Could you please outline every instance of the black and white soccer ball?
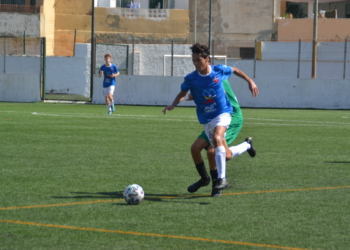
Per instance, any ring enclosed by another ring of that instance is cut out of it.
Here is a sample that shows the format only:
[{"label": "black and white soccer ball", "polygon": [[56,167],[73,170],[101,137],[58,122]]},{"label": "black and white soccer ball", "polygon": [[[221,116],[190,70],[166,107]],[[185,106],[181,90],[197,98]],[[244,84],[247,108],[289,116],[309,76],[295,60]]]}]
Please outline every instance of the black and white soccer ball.
[{"label": "black and white soccer ball", "polygon": [[131,205],[137,205],[141,203],[143,201],[144,197],[144,191],[142,187],[140,185],[136,184],[132,184],[128,186],[124,189],[123,196],[126,202]]}]

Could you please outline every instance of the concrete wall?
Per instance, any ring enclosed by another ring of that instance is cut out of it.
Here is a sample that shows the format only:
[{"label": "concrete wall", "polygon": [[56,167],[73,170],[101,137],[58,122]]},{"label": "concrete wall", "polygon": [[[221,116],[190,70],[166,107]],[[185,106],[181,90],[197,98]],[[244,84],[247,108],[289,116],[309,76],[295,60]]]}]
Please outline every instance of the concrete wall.
[{"label": "concrete wall", "polygon": [[[3,55],[1,55],[0,58],[0,73],[13,74],[29,74],[40,75],[40,57],[38,56],[6,56],[5,61]],[[6,66],[3,65],[5,64]]]},{"label": "concrete wall", "polygon": [[[265,108],[304,108],[327,109],[350,109],[350,103],[349,99],[350,91],[350,81],[346,80],[335,80],[331,82],[323,79],[285,79],[282,84],[279,79],[259,78],[254,79],[260,90],[260,95],[256,98],[252,98],[246,82],[238,77],[231,77],[230,82],[233,89],[242,107]],[[145,76],[130,76],[122,75],[117,78],[117,85],[114,96],[116,104],[137,105],[156,105],[162,106],[169,105],[180,90],[180,86],[184,77]],[[0,101],[13,102],[35,102],[40,101],[40,90],[39,75],[0,74]],[[104,99],[102,95],[102,78],[94,77],[95,81],[92,104],[104,104]],[[185,101],[178,106],[194,106],[193,102]]]},{"label": "concrete wall", "polygon": [[40,35],[40,29],[39,14],[30,14],[16,13],[0,12],[0,36],[18,36],[22,37],[23,35],[23,31],[26,31],[26,36],[35,37],[39,37]]},{"label": "concrete wall", "polygon": [[[242,107],[267,108],[305,108],[328,109],[350,109],[350,102],[349,98],[350,92],[350,80],[335,80],[331,82],[327,80],[319,79],[287,79],[282,82],[278,79],[262,78],[258,78],[254,79],[259,88],[260,94],[257,98],[253,98],[245,81],[234,76],[230,78],[231,86],[235,93]],[[183,81],[183,77],[144,76],[130,76],[122,75],[117,78],[117,84],[114,95],[116,104],[139,105],[158,105],[162,106],[169,105],[180,91],[180,85]],[[102,79],[95,76],[94,81],[95,82],[92,103],[95,104],[104,104],[104,99],[102,93]],[[195,106],[192,101],[184,101],[178,106]]]},{"label": "concrete wall", "polygon": [[[259,58],[263,60],[256,61],[256,69],[255,76],[263,78],[292,78],[296,79],[298,75],[298,42],[263,42]],[[143,45],[135,44],[135,59],[132,65],[132,46],[129,44],[129,74],[133,73],[130,67],[134,66],[134,75],[161,75],[171,76],[171,58],[163,55],[171,55],[171,45]],[[324,79],[342,79],[344,72],[344,43],[320,43],[318,49],[317,78]],[[119,46],[98,46],[97,68],[103,63],[103,56],[106,52],[112,54],[114,62],[123,69],[126,65],[125,52],[125,47]],[[312,48],[311,43],[302,43],[301,50],[301,57],[299,78],[311,78],[311,73],[312,61],[311,63]],[[194,70],[191,57],[184,57],[180,58],[174,58],[174,63],[173,76],[183,76]],[[228,65],[237,67],[242,70],[250,76],[254,76],[254,60],[248,60],[226,59]],[[191,53],[189,44],[183,45],[174,44],[174,55],[185,55],[190,56]],[[350,56],[347,57],[346,78],[350,79]],[[215,58],[214,64],[224,64],[224,60]],[[123,49],[124,53],[120,53]]]},{"label": "concrete wall", "polygon": [[[46,62],[47,66],[46,71],[47,75],[46,80],[46,93],[62,93],[82,95],[86,97],[90,97],[90,46],[84,45],[76,46],[76,57],[56,57],[48,56]],[[3,56],[0,56],[0,73],[6,72],[6,74],[33,75],[40,75],[40,57],[36,56],[6,56],[6,67],[4,70],[4,60]]]},{"label": "concrete wall", "polygon": [[[256,52],[259,56],[256,57],[260,60],[268,61],[273,60],[291,61],[298,60],[299,46],[299,42],[261,42],[260,51]],[[317,48],[318,46],[318,57],[317,55],[319,61],[342,62],[344,61],[345,43],[343,42],[319,42]],[[307,60],[312,61],[312,42],[302,42],[300,49],[300,56],[302,61]],[[350,56],[348,56],[346,61],[350,61]],[[350,43],[348,42],[348,48]]]},{"label": "concrete wall", "polygon": [[114,7],[115,9],[116,5],[116,0],[94,0],[94,6],[97,7]]},{"label": "concrete wall", "polygon": [[[300,39],[307,41],[312,41],[313,37],[313,19],[307,19],[283,19],[277,20],[278,41],[294,41]],[[318,41],[335,41],[333,42],[343,41],[350,36],[350,19],[338,19],[328,18],[326,19],[318,19],[318,32],[317,37]]]},{"label": "concrete wall", "polygon": [[13,74],[10,73],[6,74],[0,74],[0,102],[36,102],[40,101],[40,78],[39,74],[34,75],[34,74],[29,75],[21,74]]},{"label": "concrete wall", "polygon": [[[215,41],[215,51],[220,54],[226,54],[230,57],[239,57],[239,47],[253,47],[255,39],[260,40],[270,39],[274,31],[274,0],[218,0],[212,2],[212,36]],[[188,38],[190,42],[194,41],[194,33],[196,33],[196,41],[203,43],[208,43],[209,19],[209,5],[207,0],[189,1],[190,11],[190,33]],[[194,7],[197,1],[197,9]]]},{"label": "concrete wall", "polygon": [[47,57],[47,74],[46,93],[59,93],[76,94],[88,97],[90,96],[90,52],[90,46],[81,45],[76,47],[76,57]]},{"label": "concrete wall", "polygon": [[175,1],[175,4],[174,9],[188,9],[189,7],[189,0],[182,0],[180,1]]},{"label": "concrete wall", "polygon": [[[350,109],[350,67],[347,67],[347,79],[343,80],[343,63],[335,60],[334,55],[340,45],[325,46],[327,53],[320,51],[322,59],[332,58],[332,61],[323,61],[317,63],[317,79],[311,79],[311,61],[302,61],[300,74],[302,79],[297,79],[297,62],[292,55],[284,54],[282,48],[279,54],[274,43],[266,44],[262,53],[263,58],[268,58],[271,53],[270,60],[256,61],[255,81],[260,89],[260,96],[256,99],[251,98],[246,82],[232,75],[230,82],[242,106],[247,107],[294,108]],[[184,75],[194,70],[192,63],[190,58],[174,60],[175,68],[174,77],[162,76],[163,70],[163,53],[167,53],[169,47],[140,46],[135,54],[136,59],[134,63],[135,69],[139,69],[139,65],[146,68],[146,75],[122,75],[117,78],[117,87],[115,93],[116,103],[120,104],[141,105],[165,105],[170,103],[179,91]],[[76,57],[47,57],[47,83],[46,88],[47,92],[75,94],[90,96],[90,45],[80,44],[76,46]],[[39,75],[40,69],[40,57],[6,56],[6,74],[30,75],[35,74]],[[228,65],[237,67],[253,78],[254,74],[254,60],[228,60]],[[102,78],[94,77],[93,103],[98,104],[104,103],[102,92]],[[17,79],[9,77],[7,81],[20,81],[13,84],[2,85],[3,92],[8,88],[16,92],[17,84],[25,82],[26,78]],[[176,48],[177,53],[186,53],[190,45],[184,45]],[[0,57],[0,72],[3,72],[4,62],[3,57]],[[22,92],[24,101],[30,91],[26,90]],[[101,58],[105,52],[110,52],[102,49]],[[295,44],[285,44],[285,46],[295,46]],[[181,105],[194,105],[189,102]],[[118,54],[111,54],[118,59]],[[21,101],[17,97],[12,100]],[[285,60],[279,60],[284,55]],[[332,46],[336,49],[329,51]],[[168,67],[165,73],[169,74]],[[120,48],[125,50],[125,46]],[[22,69],[19,73],[18,68]],[[129,67],[131,63],[129,59]],[[143,69],[138,73],[142,73]]]}]

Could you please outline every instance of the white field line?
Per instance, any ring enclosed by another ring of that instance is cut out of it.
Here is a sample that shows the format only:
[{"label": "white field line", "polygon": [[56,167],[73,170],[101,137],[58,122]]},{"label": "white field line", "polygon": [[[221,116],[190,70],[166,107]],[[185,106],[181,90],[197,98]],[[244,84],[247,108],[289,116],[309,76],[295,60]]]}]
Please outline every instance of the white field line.
[{"label": "white field line", "polygon": [[[97,114],[75,113],[63,113],[57,114],[51,113],[29,112],[33,115],[47,116],[60,117],[85,118],[93,118],[104,119],[102,118],[111,119],[129,119],[146,120],[169,121],[192,122],[198,122],[196,116],[177,116],[172,118],[171,114],[158,116],[146,115],[140,115],[114,114],[110,115],[104,114]],[[295,120],[272,119],[250,118],[244,118],[245,121],[244,124],[255,125],[260,125],[283,126],[309,126],[330,127],[349,126],[350,129],[350,123],[324,122],[315,121]],[[24,112],[12,111],[0,111],[1,112],[23,113]],[[256,122],[250,122],[251,121],[258,121]],[[170,118],[164,118],[168,116]],[[268,122],[272,120],[272,123]]]},{"label": "white field line", "polygon": [[[171,119],[167,119],[161,118],[158,116],[138,115],[125,115],[115,114],[111,115],[103,114],[94,115],[80,114],[77,113],[73,114],[58,114],[42,113],[32,112],[33,115],[50,116],[62,117],[83,118],[87,118],[108,119],[126,119],[147,120],[168,121],[190,121],[197,122],[198,120],[194,117],[183,117],[187,119],[175,119],[177,118]],[[188,119],[189,118],[193,118],[192,119]]]},{"label": "white field line", "polygon": [[[268,123],[262,122],[258,123],[254,122],[245,122],[245,124],[256,125],[260,125],[283,126],[296,126],[294,125],[303,126],[309,126],[332,127],[339,127],[333,125],[348,125],[350,129],[350,123],[343,123],[327,122],[307,121],[291,120],[271,119],[249,118],[245,118],[245,120],[273,121],[282,122],[293,122],[288,124],[282,123]],[[110,116],[105,115],[101,115],[93,116],[95,115],[88,116],[85,114],[79,114],[78,118],[79,117],[86,118],[97,118],[120,119],[120,118],[127,119],[149,120],[168,121],[176,121],[185,122],[183,121],[192,122],[198,122],[195,116],[177,116],[175,117],[185,118],[187,119],[177,119],[175,118],[165,119],[158,116],[142,115],[128,115],[114,114]],[[59,116],[72,117],[77,117],[78,114],[62,114],[58,115],[46,113],[35,113],[31,113],[38,115]],[[302,123],[317,123],[315,124],[300,124]]]},{"label": "white field line", "polygon": [[[114,116],[123,117],[147,118],[155,118],[159,119],[159,116],[153,115],[155,116],[149,115],[131,115],[123,114],[125,115],[118,114],[114,114],[110,116],[106,116],[103,114],[97,114],[99,115],[94,114],[88,115],[85,113],[73,113],[75,114],[69,113],[62,113],[55,116],[61,116],[82,115],[78,117],[92,117],[101,118],[101,116],[105,118],[113,118]],[[250,120],[267,121],[284,122],[305,123],[312,123],[327,124],[346,125],[350,125],[350,123],[346,123],[328,122],[311,121],[297,120],[291,120],[275,119],[271,119],[251,118],[244,118],[244,120]],[[188,119],[192,119],[196,121],[197,121],[197,117],[195,116],[175,116],[178,118],[186,118],[186,120],[182,120],[180,121],[185,121]],[[31,114],[45,115],[49,115],[54,116],[56,115],[54,114],[48,113],[38,113],[34,112]],[[169,114],[165,116],[171,116],[171,114]],[[167,120],[174,120],[172,119],[164,119]],[[160,120],[165,120],[161,118],[160,118]],[[348,118],[346,117],[341,117],[344,118]]]},{"label": "white field line", "polygon": [[[258,120],[271,121],[275,121],[290,122],[294,122],[311,123],[317,123],[326,124],[324,123],[329,124],[345,124],[350,125],[350,123],[344,123],[328,122],[324,122],[312,121],[296,120],[290,120],[274,119],[268,119],[252,118],[244,118],[244,120]],[[342,118],[344,118],[343,116]]]}]

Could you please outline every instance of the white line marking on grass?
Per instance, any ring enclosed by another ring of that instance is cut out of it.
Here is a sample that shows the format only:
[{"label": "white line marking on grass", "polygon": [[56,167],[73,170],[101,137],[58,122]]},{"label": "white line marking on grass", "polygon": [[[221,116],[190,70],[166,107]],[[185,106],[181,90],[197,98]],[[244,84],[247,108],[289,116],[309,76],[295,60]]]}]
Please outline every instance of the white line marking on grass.
[{"label": "white line marking on grass", "polygon": [[[45,113],[31,112],[32,115],[50,116],[57,117],[85,118],[112,119],[119,119],[121,118],[126,119],[149,120],[165,121],[194,122],[198,122],[196,116],[167,116],[170,118],[162,118],[165,116],[149,115],[139,115],[117,114],[110,115],[91,113],[93,114],[79,113],[61,113],[57,114],[49,113]],[[349,126],[350,129],[350,123],[328,122],[315,121],[295,120],[272,119],[252,118],[244,118],[244,120],[261,121],[289,122],[291,123],[275,123],[263,122],[259,123],[253,122],[245,122],[245,124],[254,125],[260,125],[283,126],[302,126],[325,127],[338,127]],[[20,113],[15,111],[1,111],[4,112],[15,112]],[[177,119],[179,118],[185,118],[183,119]],[[307,123],[309,124],[302,124]]]},{"label": "white line marking on grass", "polygon": [[[342,126],[335,126],[337,125],[341,125],[343,124],[330,125],[314,124],[291,124],[275,123],[255,123],[245,122],[245,124],[254,125],[263,125],[280,126],[301,126],[318,127],[344,127]],[[350,124],[346,124],[346,125],[350,125]]]},{"label": "white line marking on grass", "polygon": [[158,116],[138,115],[125,115],[115,114],[111,115],[103,114],[93,114],[91,115],[75,113],[77,114],[67,114],[62,113],[60,114],[42,113],[38,113],[35,112],[30,114],[37,115],[45,116],[62,117],[82,118],[86,118],[111,119],[126,119],[147,120],[168,121],[189,121],[198,122],[197,118],[192,120],[190,119],[165,119]]},{"label": "white line marking on grass", "polygon": [[246,120],[253,120],[270,121],[275,121],[288,122],[305,123],[318,123],[325,124],[323,123],[332,124],[339,124],[343,125],[344,124],[346,125],[350,125],[350,123],[345,123],[329,122],[312,121],[296,120],[290,120],[274,119],[269,119],[253,118],[243,118]]}]

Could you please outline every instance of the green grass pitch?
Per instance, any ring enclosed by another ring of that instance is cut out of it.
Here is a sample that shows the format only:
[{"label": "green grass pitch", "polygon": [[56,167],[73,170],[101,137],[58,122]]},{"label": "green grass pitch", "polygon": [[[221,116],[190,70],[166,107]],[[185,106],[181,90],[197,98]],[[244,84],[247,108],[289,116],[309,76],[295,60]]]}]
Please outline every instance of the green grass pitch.
[{"label": "green grass pitch", "polygon": [[[251,159],[247,153],[227,162],[227,176],[230,186],[219,199],[210,197],[211,186],[201,188],[194,194],[187,193],[187,187],[199,179],[190,155],[190,146],[202,130],[202,126],[197,121],[194,108],[176,108],[164,116],[161,111],[164,107],[116,106],[116,112],[108,117],[105,105],[0,103],[0,249],[192,249],[234,249],[241,250],[276,249],[349,250],[350,241],[350,110],[243,109],[245,124],[234,144],[240,143],[248,136],[252,136],[258,155]],[[131,183],[137,183],[145,189],[145,200],[138,206],[127,205],[122,196],[123,189]]]}]

